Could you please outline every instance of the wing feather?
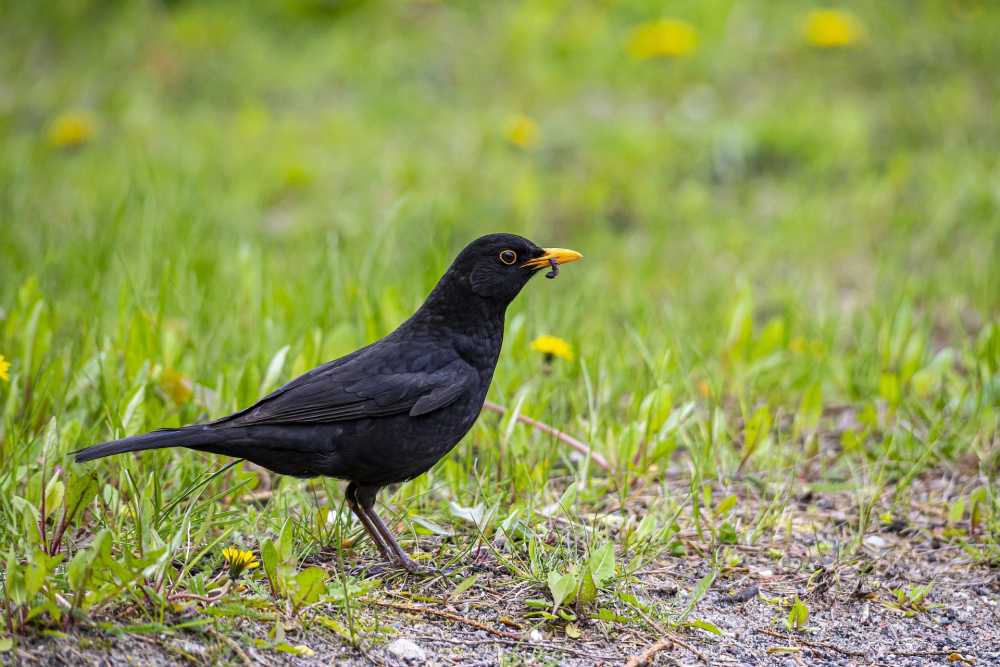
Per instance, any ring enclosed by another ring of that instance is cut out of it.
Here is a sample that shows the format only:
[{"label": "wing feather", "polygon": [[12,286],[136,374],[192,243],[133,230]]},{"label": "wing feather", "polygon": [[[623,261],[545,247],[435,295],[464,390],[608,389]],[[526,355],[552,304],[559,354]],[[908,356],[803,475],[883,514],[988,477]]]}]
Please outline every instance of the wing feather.
[{"label": "wing feather", "polygon": [[[394,350],[382,348],[377,360],[363,353],[326,364],[289,383],[247,409],[215,422],[218,426],[240,426],[270,424],[311,424],[380,417],[404,413],[414,416],[424,415],[449,405],[476,386],[478,375],[464,360],[451,356],[438,355],[438,364],[431,363],[435,355],[432,350],[420,355],[393,354]],[[415,362],[407,368],[404,360],[406,355]]]}]

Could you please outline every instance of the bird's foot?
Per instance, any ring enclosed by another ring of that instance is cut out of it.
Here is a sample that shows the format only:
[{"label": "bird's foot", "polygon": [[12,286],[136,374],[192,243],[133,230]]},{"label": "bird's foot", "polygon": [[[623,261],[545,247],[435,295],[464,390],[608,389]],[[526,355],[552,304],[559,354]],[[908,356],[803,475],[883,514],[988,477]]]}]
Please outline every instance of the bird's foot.
[{"label": "bird's foot", "polygon": [[438,569],[427,565],[420,564],[408,557],[402,557],[398,559],[397,563],[408,572],[413,575],[426,576],[436,575],[445,573]]},{"label": "bird's foot", "polygon": [[351,568],[349,572],[351,576],[360,577],[377,577],[402,569],[411,574],[421,576],[446,575],[451,573],[451,569],[440,569],[419,563],[409,558],[403,560],[395,558],[390,561],[386,561],[365,565],[357,565]]}]

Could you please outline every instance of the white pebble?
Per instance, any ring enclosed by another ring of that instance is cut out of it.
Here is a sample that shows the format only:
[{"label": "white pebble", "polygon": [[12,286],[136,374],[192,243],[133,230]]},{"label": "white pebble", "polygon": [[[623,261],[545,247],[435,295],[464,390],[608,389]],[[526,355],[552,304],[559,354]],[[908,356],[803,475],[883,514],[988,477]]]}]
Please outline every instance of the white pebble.
[{"label": "white pebble", "polygon": [[426,653],[421,647],[411,640],[404,638],[399,638],[392,642],[387,648],[388,651],[404,661],[422,662],[426,660]]}]

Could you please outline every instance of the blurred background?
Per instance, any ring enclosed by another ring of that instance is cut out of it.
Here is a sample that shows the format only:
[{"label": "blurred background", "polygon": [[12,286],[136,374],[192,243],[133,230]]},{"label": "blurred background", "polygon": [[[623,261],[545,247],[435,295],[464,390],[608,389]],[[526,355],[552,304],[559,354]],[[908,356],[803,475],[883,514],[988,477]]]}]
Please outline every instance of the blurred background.
[{"label": "blurred background", "polygon": [[[580,363],[562,366],[550,384],[565,395],[535,402],[534,411],[583,416],[587,407],[627,416],[649,391],[745,405],[762,399],[797,406],[809,390],[829,399],[905,404],[908,398],[947,401],[947,384],[984,362],[987,406],[996,406],[1000,236],[1000,4],[983,0],[814,3],[771,0],[449,2],[420,1],[119,2],[4,2],[0,58],[0,348],[19,387],[35,386],[23,424],[36,429],[53,410],[75,410],[93,439],[116,429],[137,387],[153,382],[138,428],[183,422],[248,403],[264,388],[388,332],[417,306],[461,246],[481,233],[512,230],[541,244],[578,248],[587,257],[553,281],[535,281],[513,307],[504,357],[516,370],[498,373],[493,398],[506,401],[538,368],[528,341],[544,333],[566,338]],[[70,381],[96,363],[106,382]],[[601,441],[600,428],[584,414],[582,431]],[[991,411],[979,424],[996,425]]]}]

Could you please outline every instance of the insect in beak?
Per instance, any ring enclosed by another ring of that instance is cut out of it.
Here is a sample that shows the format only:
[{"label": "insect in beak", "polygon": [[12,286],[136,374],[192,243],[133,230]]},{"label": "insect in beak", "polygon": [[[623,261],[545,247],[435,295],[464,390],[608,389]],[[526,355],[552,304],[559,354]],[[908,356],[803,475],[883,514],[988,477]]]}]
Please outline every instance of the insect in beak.
[{"label": "insect in beak", "polygon": [[553,279],[558,275],[559,271],[558,265],[564,263],[568,263],[580,260],[582,256],[579,252],[571,250],[559,248],[543,248],[544,254],[528,261],[520,266],[535,269],[539,269],[543,268],[547,265],[552,268],[546,273],[546,278]]}]

